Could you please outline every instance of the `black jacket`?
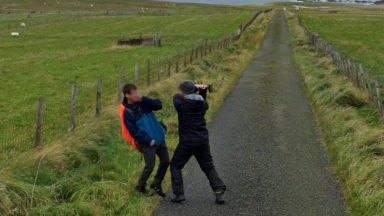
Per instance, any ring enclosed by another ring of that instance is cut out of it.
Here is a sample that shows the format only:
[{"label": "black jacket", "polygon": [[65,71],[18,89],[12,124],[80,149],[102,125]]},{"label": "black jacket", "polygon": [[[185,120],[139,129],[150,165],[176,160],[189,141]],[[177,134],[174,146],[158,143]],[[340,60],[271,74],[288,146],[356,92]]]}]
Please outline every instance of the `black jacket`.
[{"label": "black jacket", "polygon": [[202,97],[194,95],[196,97],[184,98],[178,95],[175,95],[173,100],[176,110],[178,114],[179,130],[179,140],[180,144],[189,145],[194,145],[209,144],[209,136],[208,131],[206,125],[205,114],[209,107],[206,98],[207,90],[200,90],[199,93]]}]

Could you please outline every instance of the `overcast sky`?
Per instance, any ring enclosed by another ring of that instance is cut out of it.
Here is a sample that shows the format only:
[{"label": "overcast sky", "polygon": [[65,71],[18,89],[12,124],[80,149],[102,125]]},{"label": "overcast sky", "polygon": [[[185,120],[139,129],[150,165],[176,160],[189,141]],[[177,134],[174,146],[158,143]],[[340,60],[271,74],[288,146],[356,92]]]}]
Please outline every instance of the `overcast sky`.
[{"label": "overcast sky", "polygon": [[[285,1],[283,0],[169,0],[167,1],[180,2],[189,2],[202,3],[219,4],[237,5],[246,4],[263,3],[270,2]],[[289,0],[284,0],[287,1]]]}]

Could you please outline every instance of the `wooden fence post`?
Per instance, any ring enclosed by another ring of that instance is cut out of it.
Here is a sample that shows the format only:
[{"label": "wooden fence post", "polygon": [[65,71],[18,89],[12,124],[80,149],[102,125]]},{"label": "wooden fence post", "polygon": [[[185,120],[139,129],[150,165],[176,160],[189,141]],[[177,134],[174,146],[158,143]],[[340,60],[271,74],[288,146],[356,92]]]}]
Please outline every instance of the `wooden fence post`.
[{"label": "wooden fence post", "polygon": [[186,48],[184,50],[184,69],[187,65],[187,58],[188,52]]},{"label": "wooden fence post", "polygon": [[71,102],[70,119],[70,123],[69,130],[70,132],[74,132],[76,127],[76,117],[75,119],[76,112],[77,94],[77,85],[75,84],[72,85],[71,96]]},{"label": "wooden fence post", "polygon": [[77,102],[77,95],[78,89],[76,84],[73,84],[71,94],[71,100],[70,117],[70,127],[69,131],[72,132],[74,132],[76,125],[75,118]]},{"label": "wooden fence post", "polygon": [[157,73],[157,77],[158,83],[161,79],[162,67],[161,69],[162,62],[161,58],[158,58],[158,66]]},{"label": "wooden fence post", "polygon": [[38,104],[38,109],[37,122],[35,136],[35,142],[34,144],[35,148],[39,148],[41,146],[42,142],[42,129],[43,119],[45,108],[46,101],[45,100],[42,96],[41,98],[40,96]]},{"label": "wooden fence post", "polygon": [[100,80],[102,79],[98,80],[97,92],[96,97],[96,111],[95,115],[98,116],[100,115],[101,111],[101,106],[102,90],[102,80]]},{"label": "wooden fence post", "polygon": [[204,47],[203,43],[199,46],[200,48],[200,57],[203,58],[204,56]]},{"label": "wooden fence post", "polygon": [[147,64],[147,86],[150,86],[151,84],[151,61],[148,57]]},{"label": "wooden fence post", "polygon": [[240,23],[237,34],[238,35],[240,36],[243,32],[243,25],[241,24]]},{"label": "wooden fence post", "polygon": [[135,63],[134,74],[134,84],[137,85],[139,84],[139,67],[138,63]]},{"label": "wooden fence post", "polygon": [[373,89],[372,85],[371,76],[368,76],[368,81],[367,86],[368,84],[368,90],[369,94],[368,97],[369,95],[370,106],[373,107],[374,107],[374,98]]},{"label": "wooden fence post", "polygon": [[383,116],[383,109],[381,97],[381,81],[379,76],[377,76],[376,81],[376,91],[377,99],[378,109],[380,116]]},{"label": "wooden fence post", "polygon": [[168,60],[168,77],[172,76],[171,75],[172,61],[172,57],[169,57]]},{"label": "wooden fence post", "polygon": [[209,41],[205,40],[204,49],[204,56],[207,56],[208,52],[208,42]]},{"label": "wooden fence post", "polygon": [[358,74],[360,75],[358,75],[359,79],[359,86],[363,88],[365,90],[367,90],[366,81],[365,79],[366,75],[365,77],[365,72],[361,63],[357,66],[359,67],[358,71],[359,70]]},{"label": "wooden fence post", "polygon": [[123,70],[122,72],[121,70],[120,75],[118,90],[118,102],[121,102],[123,98],[122,93],[122,89],[125,84],[125,74]]},{"label": "wooden fence post", "polygon": [[156,32],[153,39],[154,39],[154,46],[157,47],[161,47],[161,34],[158,32]]},{"label": "wooden fence post", "polygon": [[176,73],[180,72],[179,71],[180,59],[180,50],[177,51],[176,64]]},{"label": "wooden fence post", "polygon": [[209,45],[208,43],[209,49],[209,54],[213,53],[212,52],[212,42],[210,41]]},{"label": "wooden fence post", "polygon": [[190,63],[194,62],[193,61],[194,54],[194,50],[192,47],[190,55]]}]

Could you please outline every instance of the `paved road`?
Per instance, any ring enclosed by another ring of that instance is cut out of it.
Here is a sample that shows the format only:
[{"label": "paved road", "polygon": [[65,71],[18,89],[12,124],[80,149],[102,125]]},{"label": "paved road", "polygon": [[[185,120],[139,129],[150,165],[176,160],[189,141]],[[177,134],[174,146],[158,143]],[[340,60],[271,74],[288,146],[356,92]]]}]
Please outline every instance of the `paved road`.
[{"label": "paved road", "polygon": [[228,187],[227,204],[223,206],[214,205],[214,199],[205,177],[198,167],[194,158],[186,168],[185,172],[186,197],[188,201],[183,204],[174,204],[165,199],[156,211],[154,215],[272,215],[309,216],[346,215],[340,189],[334,177],[331,173],[325,147],[321,142],[321,137],[297,71],[294,65],[291,50],[287,23],[283,14],[278,14],[273,18],[260,52],[250,67],[244,74],[233,91],[227,99],[210,126],[211,144],[215,162],[219,172]]}]

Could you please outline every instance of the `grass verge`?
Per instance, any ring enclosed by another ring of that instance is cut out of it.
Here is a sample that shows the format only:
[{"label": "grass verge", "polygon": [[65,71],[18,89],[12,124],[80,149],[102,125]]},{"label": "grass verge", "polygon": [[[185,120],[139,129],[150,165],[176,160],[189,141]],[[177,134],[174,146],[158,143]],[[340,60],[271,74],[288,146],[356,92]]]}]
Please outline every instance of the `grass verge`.
[{"label": "grass verge", "polygon": [[[159,201],[156,197],[150,198],[141,196],[134,192],[133,188],[143,165],[142,158],[121,139],[116,102],[111,100],[108,107],[104,107],[102,116],[97,119],[90,119],[80,126],[74,135],[55,142],[36,151],[31,150],[12,160],[9,167],[0,170],[0,215],[7,215],[150,215]],[[179,83],[186,79],[210,83],[216,87],[214,93],[209,96],[211,107],[208,116],[208,120],[217,111],[227,95],[235,84],[237,80],[256,54],[266,32],[272,13],[261,15],[247,31],[242,39],[228,48],[196,62],[192,65],[185,69],[184,73],[177,74],[144,90],[147,95],[160,98],[164,103],[164,109],[158,114],[159,118],[165,121],[169,128],[168,141],[169,149],[173,151],[177,142],[177,121],[175,112],[172,106],[171,99]],[[170,183],[168,177],[165,183],[168,188]]]},{"label": "grass verge", "polygon": [[303,80],[323,134],[331,160],[333,168],[339,180],[342,184],[344,195],[351,215],[361,216],[384,215],[384,130],[383,121],[379,119],[378,115],[374,110],[369,107],[368,99],[366,94],[357,88],[346,78],[340,75],[336,67],[328,57],[319,55],[314,52],[314,48],[307,43],[304,32],[298,24],[296,16],[292,14],[288,14],[295,60],[298,67],[302,74]]}]

